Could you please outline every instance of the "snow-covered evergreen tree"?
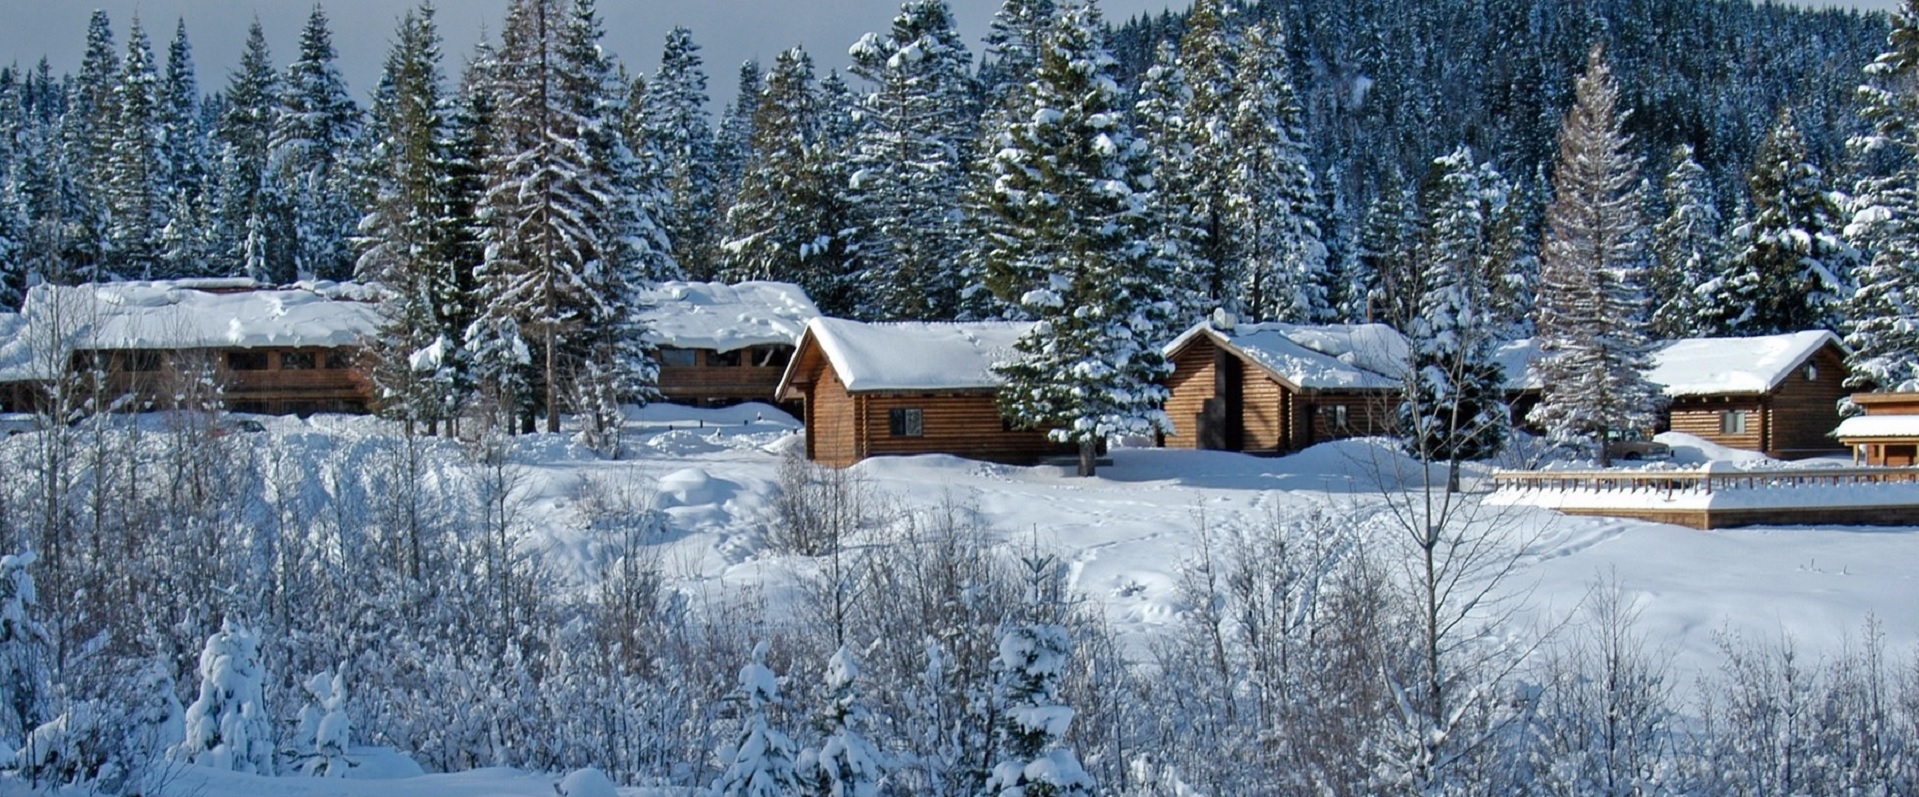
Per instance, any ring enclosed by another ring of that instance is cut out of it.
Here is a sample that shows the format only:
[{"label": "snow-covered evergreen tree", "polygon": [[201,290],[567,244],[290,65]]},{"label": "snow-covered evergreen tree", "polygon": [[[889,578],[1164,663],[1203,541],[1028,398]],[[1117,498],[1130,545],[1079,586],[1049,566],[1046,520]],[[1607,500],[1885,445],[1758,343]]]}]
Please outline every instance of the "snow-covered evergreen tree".
[{"label": "snow-covered evergreen tree", "polygon": [[1425,203],[1428,219],[1420,249],[1425,266],[1418,314],[1406,331],[1411,353],[1404,400],[1399,407],[1399,422],[1409,453],[1423,462],[1446,462],[1449,489],[1458,490],[1458,463],[1493,456],[1502,447],[1508,422],[1503,369],[1492,356],[1503,329],[1494,312],[1495,275],[1486,267],[1490,246],[1485,234],[1492,224],[1488,182],[1498,183],[1475,164],[1471,150],[1464,147],[1434,162],[1437,180]]},{"label": "snow-covered evergreen tree", "polygon": [[352,764],[346,759],[351,737],[351,721],[346,712],[347,695],[343,671],[330,670],[314,674],[302,684],[310,702],[301,709],[296,732],[295,765],[301,773],[312,776],[335,778],[344,777]]},{"label": "snow-covered evergreen tree", "polygon": [[1605,441],[1611,431],[1650,430],[1663,396],[1645,377],[1652,351],[1645,334],[1646,314],[1642,275],[1647,257],[1636,159],[1623,128],[1626,114],[1617,108],[1618,92],[1599,47],[1594,47],[1577,85],[1575,102],[1561,130],[1559,158],[1554,169],[1554,198],[1547,215],[1547,233],[1535,320],[1541,358],[1534,366],[1543,384],[1542,399],[1528,416],[1558,442],[1593,441],[1600,465],[1610,465]]},{"label": "snow-covered evergreen tree", "polygon": [[730,281],[766,279],[797,283],[828,315],[849,313],[856,305],[850,234],[850,219],[844,170],[837,154],[826,144],[822,102],[815,82],[812,58],[803,49],[795,48],[780,54],[766,79],[753,121],[752,157],[741,180],[738,196],[727,214],[728,239],[723,244],[725,263],[723,275]]},{"label": "snow-covered evergreen tree", "polygon": [[992,21],[985,39],[986,49],[979,71],[979,82],[985,108],[989,109],[989,123],[992,109],[1001,108],[1029,81],[1040,60],[1041,41],[1057,12],[1056,4],[1051,0],[1003,0]]},{"label": "snow-covered evergreen tree", "polygon": [[903,4],[888,35],[869,33],[851,47],[852,71],[874,86],[861,102],[859,130],[851,166],[863,290],[868,294],[859,315],[888,319],[949,319],[958,312],[961,287],[955,267],[962,249],[955,210],[965,185],[966,154],[975,137],[976,112],[970,57],[960,40],[950,8],[945,0],[911,0]]},{"label": "snow-covered evergreen tree", "polygon": [[1893,164],[1885,173],[1862,176],[1856,190],[1856,212],[1845,232],[1849,240],[1870,257],[1859,269],[1855,290],[1846,304],[1849,386],[1894,391],[1919,391],[1919,252],[1919,88],[1919,3],[1909,0],[1895,11],[1887,48],[1866,70],[1869,82],[1860,89],[1863,117],[1874,125],[1871,133],[1856,138],[1851,145],[1863,155],[1883,158]]},{"label": "snow-covered evergreen tree", "polygon": [[267,775],[275,774],[275,745],[271,717],[263,700],[266,677],[257,634],[230,619],[223,621],[221,631],[208,638],[199,663],[200,686],[197,699],[187,708],[185,716],[186,738],[175,751],[175,757],[194,764],[219,769]]},{"label": "snow-covered evergreen tree", "polygon": [[183,17],[168,48],[168,55],[160,91],[160,123],[166,224],[160,232],[161,275],[171,277],[205,275],[208,271],[212,238],[208,183],[210,167],[207,134],[192,51]]},{"label": "snow-covered evergreen tree", "polygon": [[659,70],[645,86],[640,112],[640,129],[647,145],[656,149],[660,156],[656,178],[668,191],[667,211],[660,220],[672,244],[673,257],[690,279],[709,280],[719,269],[717,234],[722,218],[717,207],[719,189],[714,134],[708,121],[706,80],[698,47],[685,27],[676,27],[667,35]]},{"label": "snow-covered evergreen tree", "polygon": [[27,570],[37,561],[36,553],[28,552],[0,557],[0,740],[16,748],[25,742],[29,733],[48,718],[52,684],[48,667],[53,637],[37,616],[38,595],[33,577]]},{"label": "snow-covered evergreen tree", "polygon": [[[715,135],[713,168],[716,185],[716,214],[724,221],[737,199],[747,163],[752,159],[756,131],[754,123],[765,86],[764,76],[758,61],[749,59],[741,64],[738,72],[735,102],[721,118]],[[716,253],[715,269],[724,269],[724,255]]]},{"label": "snow-covered evergreen tree", "polygon": [[1071,797],[1094,794],[1097,786],[1064,739],[1072,721],[1074,710],[1062,702],[1061,687],[1071,650],[1067,630],[1051,624],[1022,624],[1005,627],[1000,634],[998,654],[992,665],[999,677],[994,696],[1001,706],[1001,718],[996,733],[997,757],[983,791],[990,797]]},{"label": "snow-covered evergreen tree", "polygon": [[287,243],[292,260],[274,265],[274,276],[279,282],[299,278],[345,279],[352,273],[354,262],[351,240],[361,216],[352,199],[352,175],[348,172],[349,148],[359,133],[362,117],[337,66],[329,20],[321,7],[315,5],[301,34],[299,58],[287,69],[270,144],[275,179],[286,194],[287,204],[281,211],[289,216],[277,225],[293,236]]},{"label": "snow-covered evergreen tree", "polygon": [[162,125],[162,99],[151,43],[137,19],[129,30],[127,50],[114,91],[114,118],[106,188],[109,212],[103,253],[107,270],[127,278],[149,279],[161,270],[161,235],[169,205],[164,162],[165,131]]},{"label": "snow-covered evergreen tree", "polygon": [[1423,275],[1414,256],[1417,245],[1417,208],[1405,185],[1404,176],[1396,169],[1389,173],[1366,211],[1355,258],[1361,273],[1366,276],[1372,286],[1365,299],[1364,313],[1357,316],[1367,321],[1387,324],[1401,330],[1408,329],[1417,315]]},{"label": "snow-covered evergreen tree", "polygon": [[843,645],[829,660],[825,672],[824,693],[825,705],[819,720],[821,739],[819,746],[802,752],[797,770],[805,793],[822,797],[877,797],[884,773],[881,753],[863,734],[861,728],[870,721],[856,683],[859,676],[858,665],[851,651]]},{"label": "snow-covered evergreen tree", "polygon": [[1241,36],[1236,72],[1241,78],[1230,110],[1229,125],[1232,150],[1227,173],[1226,210],[1241,275],[1239,294],[1244,310],[1253,317],[1303,323],[1324,322],[1332,317],[1326,249],[1317,222],[1317,195],[1299,108],[1286,61],[1285,41],[1279,33],[1260,23]]},{"label": "snow-covered evergreen tree", "polygon": [[782,704],[776,674],[764,664],[768,646],[762,642],[754,648],[753,661],[740,670],[737,698],[743,706],[741,728],[733,743],[717,752],[724,768],[711,788],[718,797],[784,797],[800,793],[801,784],[795,770],[796,748],[787,735],[773,727],[768,713],[772,708]]},{"label": "snow-covered evergreen tree", "polygon": [[1169,263],[1176,282],[1167,291],[1175,307],[1175,319],[1202,318],[1213,306],[1210,298],[1200,291],[1198,281],[1204,269],[1197,259],[1205,233],[1204,224],[1188,192],[1195,171],[1186,134],[1185,113],[1192,96],[1177,60],[1177,52],[1172,42],[1162,42],[1154,62],[1141,77],[1134,108],[1135,130],[1153,151],[1154,200],[1153,217],[1156,221],[1152,244]]},{"label": "snow-covered evergreen tree", "polygon": [[1167,162],[1157,171],[1166,177],[1164,205],[1187,217],[1183,227],[1192,233],[1193,255],[1181,261],[1197,272],[1181,277],[1181,284],[1191,284],[1198,292],[1197,303],[1183,309],[1187,314],[1221,308],[1234,312],[1244,310],[1246,275],[1233,222],[1234,182],[1250,190],[1256,188],[1256,176],[1234,166],[1240,163],[1233,122],[1242,86],[1238,76],[1240,39],[1229,28],[1228,7],[1220,0],[1198,0],[1188,18],[1177,61],[1187,91],[1175,148],[1157,152]]},{"label": "snow-covered evergreen tree", "polygon": [[1653,227],[1653,262],[1648,272],[1647,291],[1654,305],[1648,332],[1656,339],[1671,339],[1698,334],[1699,309],[1694,289],[1714,277],[1722,256],[1721,222],[1706,170],[1694,159],[1692,147],[1683,145],[1672,152],[1673,166],[1663,180],[1663,192],[1668,214]]},{"label": "snow-covered evergreen tree", "polygon": [[218,144],[214,254],[223,275],[245,275],[268,283],[291,275],[290,253],[286,251],[286,230],[276,226],[284,207],[283,197],[271,175],[270,157],[274,125],[278,117],[278,79],[273,68],[263,29],[256,20],[250,27],[245,50],[224,94],[215,139]]},{"label": "snow-covered evergreen tree", "polygon": [[81,69],[66,86],[65,105],[58,117],[63,176],[72,182],[56,203],[62,249],[56,271],[46,274],[57,281],[97,281],[104,278],[104,247],[109,223],[107,189],[111,183],[112,153],[116,121],[115,90],[121,71],[108,16],[97,9],[90,16]]},{"label": "snow-covered evergreen tree", "polygon": [[1159,350],[1173,309],[1165,294],[1172,279],[1166,262],[1152,246],[1150,159],[1146,144],[1132,135],[1111,57],[1101,42],[1103,28],[1096,7],[1086,4],[1069,7],[1046,37],[1038,72],[1021,96],[1028,106],[1010,116],[1019,121],[1000,132],[1001,147],[993,161],[993,210],[1006,233],[987,254],[991,288],[1038,322],[1016,345],[1017,357],[994,368],[1006,380],[1000,394],[1001,412],[1023,427],[1047,430],[1054,441],[1078,444],[1081,475],[1093,475],[1097,446],[1113,435],[1148,433],[1167,424],[1159,408],[1166,391],[1158,382],[1170,369]]},{"label": "snow-covered evergreen tree", "polygon": [[1761,335],[1817,329],[1837,329],[1842,301],[1848,296],[1858,253],[1842,236],[1841,200],[1827,187],[1824,173],[1812,160],[1789,107],[1784,109],[1758,152],[1748,184],[1753,205],[1751,218],[1732,231],[1734,254],[1726,273],[1700,287],[1702,317],[1713,333],[1729,335]]}]

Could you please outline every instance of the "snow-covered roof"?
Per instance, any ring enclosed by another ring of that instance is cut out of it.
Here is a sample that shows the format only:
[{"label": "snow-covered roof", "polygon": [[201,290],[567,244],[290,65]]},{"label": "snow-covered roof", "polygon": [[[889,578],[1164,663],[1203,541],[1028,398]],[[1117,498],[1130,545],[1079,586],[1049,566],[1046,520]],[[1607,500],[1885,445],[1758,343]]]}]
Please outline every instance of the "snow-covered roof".
[{"label": "snow-covered roof", "polygon": [[1210,322],[1202,322],[1189,329],[1164,349],[1169,355],[1187,346],[1196,336],[1205,335],[1231,348],[1295,386],[1306,389],[1385,389],[1399,386],[1409,351],[1404,337],[1387,325],[1377,324],[1343,325],[1303,325],[1279,323],[1240,324],[1229,330],[1218,329]]},{"label": "snow-covered roof", "polygon": [[349,283],[315,282],[273,289],[260,288],[249,280],[184,280],[172,281],[108,283],[74,286],[39,285],[29,290],[22,313],[0,328],[0,380],[45,378],[48,358],[35,355],[55,335],[63,339],[61,345],[79,349],[147,349],[246,348],[276,346],[338,347],[354,344],[375,333],[381,320],[373,303],[375,289]]},{"label": "snow-covered roof", "polygon": [[1910,438],[1919,437],[1919,415],[1869,415],[1845,418],[1832,434],[1841,440],[1871,438]]},{"label": "snow-covered roof", "polygon": [[1689,338],[1672,342],[1653,354],[1653,367],[1647,374],[1648,380],[1665,386],[1666,396],[1677,397],[1734,394],[1761,394],[1771,391],[1823,346],[1840,342],[1832,332],[1819,330],[1745,338]]},{"label": "snow-covered roof", "polygon": [[[805,333],[820,349],[842,383],[852,392],[911,390],[950,390],[996,388],[1003,382],[991,367],[1015,356],[1014,343],[1032,328],[1031,322],[913,322],[873,323],[822,317],[809,322]],[[801,362],[795,357],[782,384],[790,384]]]},{"label": "snow-covered roof", "polygon": [[800,287],[784,282],[752,281],[735,284],[673,281],[660,283],[640,297],[649,307],[642,313],[653,343],[680,348],[730,351],[757,345],[795,344],[808,323],[822,314]]}]

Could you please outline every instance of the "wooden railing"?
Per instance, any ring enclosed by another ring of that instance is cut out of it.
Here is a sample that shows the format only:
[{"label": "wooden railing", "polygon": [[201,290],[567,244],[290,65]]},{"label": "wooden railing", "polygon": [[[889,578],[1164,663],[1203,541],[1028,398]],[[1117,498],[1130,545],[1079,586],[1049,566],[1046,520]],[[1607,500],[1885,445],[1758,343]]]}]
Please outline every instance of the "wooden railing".
[{"label": "wooden railing", "polygon": [[1817,487],[1899,483],[1919,483],[1919,468],[1805,468],[1743,471],[1672,470],[1664,471],[1496,471],[1492,477],[1494,489],[1554,491],[1622,492],[1638,491],[1711,493],[1724,490]]}]

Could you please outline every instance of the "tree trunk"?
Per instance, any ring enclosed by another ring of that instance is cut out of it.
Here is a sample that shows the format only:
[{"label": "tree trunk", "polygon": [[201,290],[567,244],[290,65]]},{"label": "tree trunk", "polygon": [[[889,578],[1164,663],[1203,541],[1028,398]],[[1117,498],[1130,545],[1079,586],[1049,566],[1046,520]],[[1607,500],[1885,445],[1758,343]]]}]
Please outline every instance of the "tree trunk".
[{"label": "tree trunk", "polygon": [[1078,477],[1091,477],[1096,475],[1097,461],[1097,442],[1089,439],[1081,441],[1079,445],[1079,456]]}]

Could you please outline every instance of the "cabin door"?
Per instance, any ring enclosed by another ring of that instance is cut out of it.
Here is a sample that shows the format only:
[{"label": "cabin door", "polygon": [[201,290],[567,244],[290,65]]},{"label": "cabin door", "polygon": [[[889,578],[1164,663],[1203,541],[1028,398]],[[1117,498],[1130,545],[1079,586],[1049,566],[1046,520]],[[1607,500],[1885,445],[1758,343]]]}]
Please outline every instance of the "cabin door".
[{"label": "cabin door", "polygon": [[1223,351],[1216,351],[1214,367],[1215,382],[1214,397],[1206,400],[1200,423],[1200,444],[1203,449],[1236,451],[1243,450],[1244,439],[1243,384],[1243,370],[1237,358]]}]

